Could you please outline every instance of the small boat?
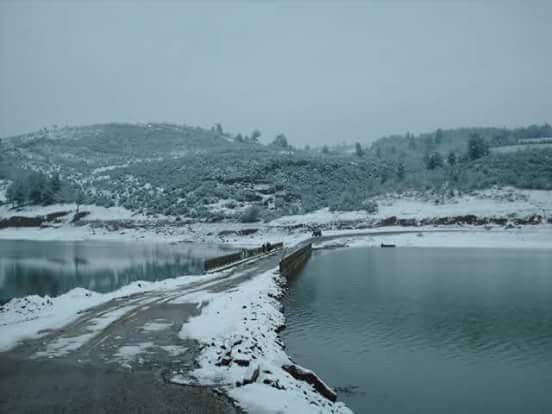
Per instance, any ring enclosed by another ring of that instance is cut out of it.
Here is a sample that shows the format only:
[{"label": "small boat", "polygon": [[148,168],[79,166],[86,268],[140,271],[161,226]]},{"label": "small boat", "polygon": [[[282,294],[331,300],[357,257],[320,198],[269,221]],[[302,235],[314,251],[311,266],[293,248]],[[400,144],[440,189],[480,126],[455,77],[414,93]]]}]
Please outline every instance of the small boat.
[{"label": "small boat", "polygon": [[389,244],[381,243],[381,248],[393,248],[397,246],[394,244]]}]

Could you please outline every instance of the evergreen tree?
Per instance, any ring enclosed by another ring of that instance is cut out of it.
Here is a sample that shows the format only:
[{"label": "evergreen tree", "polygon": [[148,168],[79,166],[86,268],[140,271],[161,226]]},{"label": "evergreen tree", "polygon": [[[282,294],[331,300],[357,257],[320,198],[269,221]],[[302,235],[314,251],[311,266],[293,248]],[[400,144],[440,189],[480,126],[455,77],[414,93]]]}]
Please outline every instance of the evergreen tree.
[{"label": "evergreen tree", "polygon": [[261,137],[261,132],[257,129],[256,129],[252,132],[251,137],[251,141],[254,142],[258,142],[260,137]]},{"label": "evergreen tree", "polygon": [[42,203],[46,205],[53,204],[54,202],[61,201],[61,193],[60,195],[61,187],[61,181],[59,176],[60,175],[56,173],[49,179],[43,191],[42,199]]},{"label": "evergreen tree", "polygon": [[426,168],[430,170],[432,170],[438,168],[443,167],[443,160],[442,156],[439,152],[435,152],[428,157],[426,163]]},{"label": "evergreen tree", "polygon": [[216,123],[213,128],[214,132],[215,132],[220,135],[224,135],[224,131],[222,126],[221,123]]},{"label": "evergreen tree", "polygon": [[407,133],[406,136],[406,138],[408,142],[408,149],[413,150],[417,149],[416,148],[416,143],[415,139],[413,135],[409,133]]},{"label": "evergreen tree", "polygon": [[78,214],[80,206],[80,205],[84,203],[86,199],[86,196],[83,190],[79,188],[77,191],[75,199],[76,207],[76,211]]},{"label": "evergreen tree", "polygon": [[401,161],[398,165],[397,170],[397,177],[399,181],[402,181],[404,179],[405,175],[405,167],[403,163]]},{"label": "evergreen tree", "polygon": [[288,146],[288,142],[286,137],[284,134],[280,134],[276,136],[273,142],[273,145],[284,148],[287,148]]},{"label": "evergreen tree", "polygon": [[485,140],[478,134],[472,134],[468,142],[468,146],[467,153],[469,159],[474,160],[478,159],[489,154],[489,147]]},{"label": "evergreen tree", "polygon": [[448,154],[447,159],[448,163],[450,166],[454,166],[455,165],[457,160],[456,155],[456,154],[454,151],[450,151]]},{"label": "evergreen tree", "polygon": [[11,183],[7,189],[6,194],[6,198],[8,202],[12,203],[14,206],[18,205],[22,205],[26,200],[27,195],[26,182],[27,181],[20,177],[15,180],[15,181]]},{"label": "evergreen tree", "polygon": [[47,180],[45,176],[40,173],[34,172],[29,175],[28,181],[28,199],[31,204],[40,204],[44,202],[46,190],[47,190]]},{"label": "evergreen tree", "polygon": [[435,143],[436,145],[440,145],[442,143],[443,139],[443,132],[440,128],[436,130],[435,137]]},{"label": "evergreen tree", "polygon": [[49,184],[51,189],[54,194],[59,193],[59,192],[61,189],[61,182],[60,177],[58,173],[55,173],[50,179]]}]

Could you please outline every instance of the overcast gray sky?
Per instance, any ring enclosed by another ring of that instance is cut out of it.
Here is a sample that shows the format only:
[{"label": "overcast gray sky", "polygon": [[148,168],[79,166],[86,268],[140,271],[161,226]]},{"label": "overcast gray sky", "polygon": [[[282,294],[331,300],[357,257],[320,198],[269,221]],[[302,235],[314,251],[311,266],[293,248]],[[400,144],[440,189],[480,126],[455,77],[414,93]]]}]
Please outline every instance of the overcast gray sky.
[{"label": "overcast gray sky", "polygon": [[113,121],[168,121],[208,127],[219,121],[228,131],[247,133],[258,127],[266,140],[283,131],[294,144],[316,144],[373,139],[383,135],[462,126],[518,126],[552,121],[552,1],[332,2],[202,2],[12,1],[0,0],[0,137],[21,133],[52,125],[77,125]]}]

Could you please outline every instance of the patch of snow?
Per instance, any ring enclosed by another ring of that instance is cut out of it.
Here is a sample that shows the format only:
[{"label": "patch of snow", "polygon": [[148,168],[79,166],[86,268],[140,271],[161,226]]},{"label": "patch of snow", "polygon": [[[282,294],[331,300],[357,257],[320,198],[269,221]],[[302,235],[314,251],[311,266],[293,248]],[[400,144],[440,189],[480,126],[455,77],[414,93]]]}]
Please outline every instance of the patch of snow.
[{"label": "patch of snow", "polygon": [[118,350],[115,355],[116,359],[122,362],[126,365],[129,362],[133,361],[140,355],[146,353],[149,349],[154,347],[154,344],[151,342],[145,342],[134,345],[129,345],[121,346]]},{"label": "patch of snow", "polygon": [[142,328],[143,331],[150,332],[154,332],[166,330],[172,326],[172,323],[155,321],[153,321],[145,324]]},{"label": "patch of snow", "polygon": [[453,226],[429,227],[419,227],[407,230],[403,227],[395,226],[369,230],[370,235],[363,235],[367,230],[341,231],[328,231],[323,234],[327,236],[336,236],[332,239],[313,243],[314,249],[329,248],[356,247],[379,247],[382,243],[393,244],[399,247],[470,248],[516,248],[539,249],[552,249],[552,225],[527,226],[506,230],[500,227],[489,227],[485,229],[476,226],[459,228]]},{"label": "patch of snow", "polygon": [[[374,198],[378,205],[378,212],[372,215],[365,211],[339,212],[333,212],[325,208],[306,214],[281,217],[270,222],[269,226],[291,226],[300,224],[311,225],[321,225],[347,221],[383,219],[394,216],[406,219],[412,218],[417,219],[467,215],[474,215],[484,217],[525,217],[536,214],[548,217],[552,217],[552,191],[546,190],[521,190],[510,188],[477,191],[473,193],[441,200],[439,196],[430,196],[426,194],[408,194],[404,195],[392,194]],[[439,199],[439,203],[434,202]]]},{"label": "patch of snow", "polygon": [[[198,360],[200,366],[187,377],[181,375],[173,377],[172,382],[209,384],[222,387],[249,412],[275,413],[282,412],[322,413],[351,413],[342,403],[333,403],[318,394],[311,385],[294,379],[291,375],[282,369],[283,365],[292,363],[285,351],[276,331],[285,321],[278,298],[282,293],[283,278],[273,269],[242,283],[232,290],[219,293],[202,291],[189,300],[204,304],[200,315],[192,318],[183,325],[179,335],[182,339],[193,338],[205,344]],[[257,370],[258,374],[252,383],[248,383]]]},{"label": "patch of snow", "polygon": [[368,213],[363,211],[343,212],[333,212],[328,208],[324,208],[313,212],[300,215],[284,216],[270,222],[270,225],[275,226],[286,226],[299,224],[312,225],[316,225],[327,224],[342,221],[364,220],[370,217]]},{"label": "patch of snow", "polygon": [[113,322],[120,318],[135,307],[131,305],[122,307],[115,310],[92,319],[87,331],[87,332],[81,335],[69,337],[61,336],[47,345],[47,349],[36,353],[35,357],[59,357],[76,350],[88,342]]},{"label": "patch of snow", "polygon": [[170,356],[175,357],[176,357],[185,353],[188,351],[188,348],[186,347],[174,345],[167,345],[163,346],[160,346],[160,348],[167,352]]},{"label": "patch of snow", "polygon": [[[91,221],[98,220],[102,221],[121,220],[148,220],[147,216],[136,213],[123,207],[105,207],[93,205],[79,205],[79,211],[84,212],[89,212],[88,216],[84,220]],[[20,216],[29,217],[40,216],[58,212],[67,211],[72,213],[76,213],[77,205],[74,203],[68,203],[66,204],[56,204],[45,206],[35,205],[37,206],[29,206],[13,209],[9,205],[0,206],[0,218],[8,218],[14,216]]]},{"label": "patch of snow", "polygon": [[94,169],[93,171],[92,169],[92,174],[94,175],[98,174],[102,172],[110,171],[119,168],[124,168],[129,166],[129,163],[123,163],[125,164],[107,166]]}]

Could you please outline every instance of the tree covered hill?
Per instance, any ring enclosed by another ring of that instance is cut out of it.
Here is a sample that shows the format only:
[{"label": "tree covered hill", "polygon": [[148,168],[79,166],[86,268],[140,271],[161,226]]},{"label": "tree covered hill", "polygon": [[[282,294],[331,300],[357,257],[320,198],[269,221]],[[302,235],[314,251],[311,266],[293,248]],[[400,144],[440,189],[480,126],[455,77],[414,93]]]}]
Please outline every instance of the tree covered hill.
[{"label": "tree covered hill", "polygon": [[33,133],[5,139],[4,151],[20,162],[34,164],[47,168],[47,164],[67,166],[83,170],[110,166],[116,163],[136,162],[150,159],[173,158],[189,153],[196,153],[211,150],[215,148],[223,150],[234,145],[223,135],[207,129],[167,124],[107,124],[79,127],[71,127],[44,129]]},{"label": "tree covered hill", "polygon": [[[167,124],[107,124],[81,127],[54,128],[3,140],[0,144],[0,178],[13,180],[9,195],[18,194],[18,200],[10,199],[13,204],[78,200],[107,206],[120,205],[147,213],[160,213],[214,220],[225,218],[244,218],[244,210],[254,208],[257,213],[247,215],[247,219],[268,218],[285,214],[306,212],[325,207],[340,210],[374,209],[370,198],[381,193],[415,190],[435,192],[441,195],[498,185],[511,185],[523,188],[552,189],[552,149],[544,148],[508,153],[496,153],[488,149],[500,145],[510,145],[522,139],[552,136],[550,125],[511,130],[492,128],[441,130],[417,136],[411,134],[382,138],[366,149],[359,144],[351,151],[335,148],[299,150],[290,146],[282,133],[269,146],[258,143],[260,132],[254,131],[250,137],[226,134],[219,125],[210,130]],[[36,185],[55,182],[56,192],[51,189],[38,195]]]}]

